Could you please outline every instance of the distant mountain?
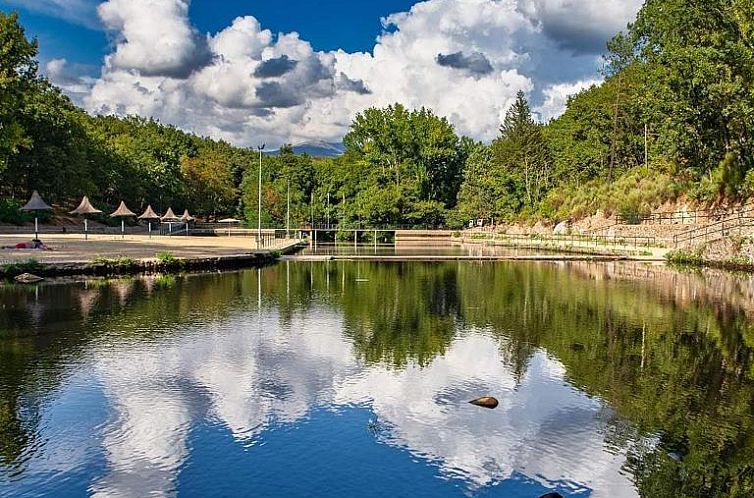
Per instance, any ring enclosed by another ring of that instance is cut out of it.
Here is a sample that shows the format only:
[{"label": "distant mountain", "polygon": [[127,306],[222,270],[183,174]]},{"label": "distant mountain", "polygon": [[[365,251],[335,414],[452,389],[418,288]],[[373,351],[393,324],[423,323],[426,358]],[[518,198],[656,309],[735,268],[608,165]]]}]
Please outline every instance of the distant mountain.
[{"label": "distant mountain", "polygon": [[[307,142],[292,146],[295,154],[303,154],[305,153],[313,157],[337,157],[343,154],[345,149],[342,143],[316,142]],[[271,151],[270,155],[277,155],[280,151]]]}]

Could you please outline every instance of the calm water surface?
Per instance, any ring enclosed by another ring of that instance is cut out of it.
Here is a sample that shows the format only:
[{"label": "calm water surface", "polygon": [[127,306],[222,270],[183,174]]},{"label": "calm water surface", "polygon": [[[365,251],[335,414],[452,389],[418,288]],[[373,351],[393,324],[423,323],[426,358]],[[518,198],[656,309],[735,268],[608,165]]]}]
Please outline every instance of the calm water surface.
[{"label": "calm water surface", "polygon": [[[0,496],[101,497],[325,496],[536,497],[550,490],[577,497],[751,496],[754,480],[754,336],[752,279],[713,273],[698,275],[640,266],[587,264],[286,262],[271,268],[241,272],[0,288]],[[496,411],[474,407],[466,402],[486,394],[501,400]]]}]

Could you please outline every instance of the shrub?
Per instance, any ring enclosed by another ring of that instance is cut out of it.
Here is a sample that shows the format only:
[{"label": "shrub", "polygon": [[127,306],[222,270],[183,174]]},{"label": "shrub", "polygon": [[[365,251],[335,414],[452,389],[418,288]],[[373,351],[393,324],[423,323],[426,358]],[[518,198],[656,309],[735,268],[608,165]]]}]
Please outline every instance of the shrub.
[{"label": "shrub", "polygon": [[34,218],[32,214],[19,210],[25,204],[19,200],[13,199],[0,199],[0,222],[20,225],[28,222],[32,222]]},{"label": "shrub", "polygon": [[163,264],[167,264],[176,263],[177,259],[174,254],[170,252],[164,251],[165,252],[160,252],[156,254],[156,258],[159,263]]},{"label": "shrub", "polygon": [[113,258],[103,257],[98,257],[94,259],[94,263],[99,264],[103,264],[113,266],[130,266],[135,264],[136,260],[133,258],[122,256],[118,256]]},{"label": "shrub", "polygon": [[579,218],[591,215],[600,210],[608,214],[620,213],[634,219],[639,218],[641,214],[650,212],[668,201],[673,200],[679,195],[679,189],[669,174],[653,170],[647,171],[641,167],[629,171],[611,183],[607,183],[602,179],[596,179],[580,185],[565,185],[552,190],[542,202],[538,210],[538,214],[549,219],[560,219]]},{"label": "shrub", "polygon": [[681,249],[668,252],[665,257],[669,263],[681,265],[700,265],[704,264],[703,251],[705,249],[701,248],[692,253]]},{"label": "shrub", "polygon": [[22,261],[6,264],[1,267],[3,271],[8,274],[17,274],[31,272],[41,269],[44,266],[39,261],[33,258],[32,258]]}]

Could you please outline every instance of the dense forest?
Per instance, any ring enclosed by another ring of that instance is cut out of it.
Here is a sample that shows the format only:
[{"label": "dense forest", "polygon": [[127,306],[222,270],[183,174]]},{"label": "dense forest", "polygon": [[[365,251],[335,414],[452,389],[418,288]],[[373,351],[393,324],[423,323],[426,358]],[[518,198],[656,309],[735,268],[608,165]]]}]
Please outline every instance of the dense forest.
[{"label": "dense forest", "polygon": [[[536,122],[523,92],[508,112],[494,143],[484,144],[457,135],[449,121],[426,109],[410,110],[398,104],[382,109],[369,109],[358,115],[344,139],[345,153],[339,158],[312,158],[283,147],[278,155],[265,155],[263,169],[263,224],[283,226],[290,192],[292,222],[371,226],[462,226],[470,219],[559,221],[600,211],[611,213],[644,213],[680,196],[704,203],[739,201],[754,193],[754,94],[754,12],[748,0],[647,0],[634,23],[608,43],[602,71],[605,81],[570,98],[564,115],[545,124]],[[251,226],[256,224],[258,153],[138,117],[88,116],[37,72],[37,42],[27,38],[15,15],[0,14],[0,221],[23,221],[17,209],[35,188],[49,201],[68,208],[86,193],[104,210],[123,200],[135,210],[150,203],[159,211],[171,206],[209,218],[229,214],[243,217]]]}]

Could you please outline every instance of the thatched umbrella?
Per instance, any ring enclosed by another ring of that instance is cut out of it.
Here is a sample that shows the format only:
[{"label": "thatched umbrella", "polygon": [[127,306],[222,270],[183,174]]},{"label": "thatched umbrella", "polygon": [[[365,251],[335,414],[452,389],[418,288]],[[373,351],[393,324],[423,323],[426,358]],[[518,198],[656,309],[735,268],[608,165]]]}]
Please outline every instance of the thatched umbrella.
[{"label": "thatched umbrella", "polygon": [[168,223],[169,227],[169,232],[172,233],[172,223],[181,221],[180,220],[180,218],[179,218],[174,214],[173,209],[169,207],[166,213],[161,218],[161,222],[166,223]]},{"label": "thatched umbrella", "polygon": [[117,210],[110,215],[110,217],[117,218],[115,217],[121,218],[121,230],[123,239],[125,235],[125,217],[136,217],[136,214],[131,211],[131,210],[127,208],[124,201],[121,202]]},{"label": "thatched umbrella", "polygon": [[35,240],[39,239],[38,218],[38,211],[48,211],[54,209],[50,206],[42,199],[37,190],[34,190],[32,195],[29,201],[20,210],[28,212],[34,212],[35,218]]},{"label": "thatched umbrella", "polygon": [[184,213],[183,214],[180,219],[185,225],[186,234],[188,237],[189,233],[189,226],[190,222],[194,221],[196,219],[194,217],[190,215],[188,209],[185,209]]},{"label": "thatched umbrella", "polygon": [[240,220],[232,218],[227,218],[219,220],[219,223],[227,224],[228,226],[228,235],[230,238],[231,234],[231,225],[234,224],[240,224],[241,222]]},{"label": "thatched umbrella", "polygon": [[86,217],[87,215],[96,214],[102,213],[102,211],[97,209],[93,207],[89,200],[87,196],[84,196],[79,206],[74,210],[69,213],[70,214],[79,215],[84,217],[85,239],[88,239],[88,220]]},{"label": "thatched umbrella", "polygon": [[146,209],[142,215],[138,216],[138,220],[148,220],[148,228],[149,236],[151,239],[151,234],[152,230],[151,223],[154,220],[159,220],[160,218],[152,209],[151,205],[148,205]]}]

